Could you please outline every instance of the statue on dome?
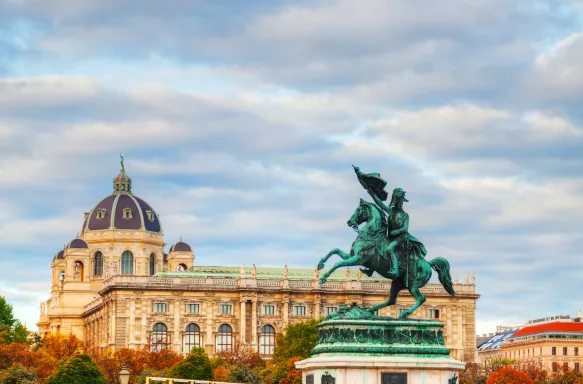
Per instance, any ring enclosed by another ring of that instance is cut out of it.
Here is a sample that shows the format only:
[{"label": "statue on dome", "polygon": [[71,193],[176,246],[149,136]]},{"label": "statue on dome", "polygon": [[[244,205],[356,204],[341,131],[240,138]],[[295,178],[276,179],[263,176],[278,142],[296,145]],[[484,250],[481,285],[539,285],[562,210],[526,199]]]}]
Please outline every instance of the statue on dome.
[{"label": "statue on dome", "polygon": [[358,167],[353,166],[357,179],[373,199],[374,203],[360,199],[360,204],[346,224],[357,232],[357,236],[353,243],[350,253],[335,248],[320,260],[317,270],[323,269],[327,260],[333,255],[338,255],[343,259],[323,274],[319,280],[321,284],[326,282],[328,277],[339,267],[362,266],[361,271],[370,277],[375,272],[384,277],[392,280],[389,300],[368,309],[371,313],[387,306],[396,304],[397,296],[402,289],[407,289],[416,300],[415,306],[401,313],[399,317],[406,318],[427,300],[420,291],[421,287],[425,286],[431,277],[433,268],[438,274],[439,280],[449,294],[453,296],[455,292],[449,270],[449,264],[446,259],[438,257],[429,261],[424,260],[427,253],[425,246],[415,237],[409,233],[409,216],[403,209],[403,203],[408,201],[405,197],[405,190],[396,187],[392,192],[391,201],[388,206],[384,202],[389,196],[385,189],[387,182],[377,173],[364,174]]},{"label": "statue on dome", "polygon": [[121,170],[124,174],[125,173],[124,160],[124,158],[122,154],[120,152],[120,156]]}]

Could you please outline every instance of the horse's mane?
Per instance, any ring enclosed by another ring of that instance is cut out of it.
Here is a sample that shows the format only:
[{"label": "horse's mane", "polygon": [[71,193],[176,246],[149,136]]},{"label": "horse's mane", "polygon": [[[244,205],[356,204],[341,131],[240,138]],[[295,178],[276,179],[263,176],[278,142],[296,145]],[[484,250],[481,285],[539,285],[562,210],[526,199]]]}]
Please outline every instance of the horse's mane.
[{"label": "horse's mane", "polygon": [[382,227],[386,227],[387,225],[386,219],[384,213],[383,215],[383,211],[375,204],[364,200],[362,200],[363,203],[372,208],[376,211],[380,218]]}]

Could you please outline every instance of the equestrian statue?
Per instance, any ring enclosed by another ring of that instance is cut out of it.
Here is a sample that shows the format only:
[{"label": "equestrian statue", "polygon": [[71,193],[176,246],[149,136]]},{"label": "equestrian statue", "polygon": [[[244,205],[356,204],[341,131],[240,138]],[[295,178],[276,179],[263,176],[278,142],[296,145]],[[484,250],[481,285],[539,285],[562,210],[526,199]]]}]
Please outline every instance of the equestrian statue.
[{"label": "equestrian statue", "polygon": [[376,173],[365,174],[357,167],[353,167],[360,183],[373,199],[374,203],[360,199],[360,204],[346,224],[358,233],[349,254],[338,248],[333,249],[319,261],[318,270],[323,269],[327,260],[334,254],[343,258],[321,276],[319,283],[323,284],[332,273],[340,267],[361,266],[361,271],[370,277],[375,272],[384,277],[392,280],[389,299],[384,302],[369,308],[370,313],[382,308],[396,304],[398,293],[403,289],[407,289],[416,300],[415,305],[399,314],[399,318],[406,318],[427,300],[419,290],[429,282],[433,270],[437,272],[439,280],[449,294],[454,297],[455,293],[449,270],[449,262],[444,258],[438,257],[428,261],[424,259],[427,253],[425,246],[409,232],[409,216],[403,209],[403,203],[408,201],[402,188],[394,188],[389,205],[384,204],[389,195],[384,189],[387,183]]}]

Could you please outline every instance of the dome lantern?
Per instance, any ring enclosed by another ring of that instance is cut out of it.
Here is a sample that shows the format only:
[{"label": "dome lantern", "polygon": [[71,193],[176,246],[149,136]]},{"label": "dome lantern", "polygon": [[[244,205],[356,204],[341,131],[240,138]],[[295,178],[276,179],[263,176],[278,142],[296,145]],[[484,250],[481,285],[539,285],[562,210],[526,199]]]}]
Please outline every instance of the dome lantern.
[{"label": "dome lantern", "polygon": [[130,177],[125,173],[124,160],[123,156],[120,153],[120,158],[121,168],[120,172],[115,178],[113,184],[113,193],[118,194],[131,194],[131,185],[132,183]]}]

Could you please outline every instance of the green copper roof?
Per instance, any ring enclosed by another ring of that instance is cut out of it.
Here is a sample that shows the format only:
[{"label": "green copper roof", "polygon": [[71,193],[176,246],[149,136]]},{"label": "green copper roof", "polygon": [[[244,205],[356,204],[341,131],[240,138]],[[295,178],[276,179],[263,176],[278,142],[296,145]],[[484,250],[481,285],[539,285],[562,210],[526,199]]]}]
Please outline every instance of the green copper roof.
[{"label": "green copper roof", "polygon": [[[181,272],[176,271],[160,272],[156,276],[165,277],[198,278],[212,277],[210,278],[239,278],[241,268],[232,266],[195,266],[187,271]],[[276,268],[266,267],[256,267],[256,279],[283,279],[284,270],[280,267]],[[293,280],[314,280],[314,269],[300,269],[290,268],[288,271],[288,279]],[[346,270],[334,272],[328,280],[335,280],[337,281],[346,280]],[[361,273],[361,281],[388,281],[379,276],[368,277],[363,273]],[[245,274],[248,279],[252,279],[252,266],[244,266]],[[356,280],[356,269],[350,270],[351,276],[351,280]],[[321,270],[320,275],[326,272],[326,270]]]}]

